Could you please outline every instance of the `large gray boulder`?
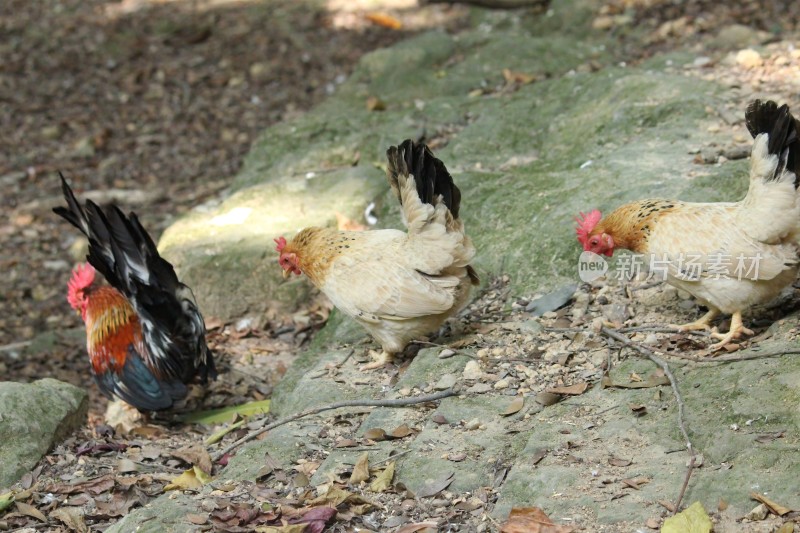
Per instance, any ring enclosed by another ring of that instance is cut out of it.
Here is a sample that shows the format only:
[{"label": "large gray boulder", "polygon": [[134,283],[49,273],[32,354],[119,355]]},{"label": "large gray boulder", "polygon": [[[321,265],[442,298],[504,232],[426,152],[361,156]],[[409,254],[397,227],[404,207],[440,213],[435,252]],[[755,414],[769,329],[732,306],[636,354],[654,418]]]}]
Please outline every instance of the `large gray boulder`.
[{"label": "large gray boulder", "polygon": [[85,390],[51,378],[45,378],[30,384],[11,382],[0,382],[0,488],[9,486],[15,482],[25,473],[31,470],[50,448],[85,422],[88,409],[88,396]]}]

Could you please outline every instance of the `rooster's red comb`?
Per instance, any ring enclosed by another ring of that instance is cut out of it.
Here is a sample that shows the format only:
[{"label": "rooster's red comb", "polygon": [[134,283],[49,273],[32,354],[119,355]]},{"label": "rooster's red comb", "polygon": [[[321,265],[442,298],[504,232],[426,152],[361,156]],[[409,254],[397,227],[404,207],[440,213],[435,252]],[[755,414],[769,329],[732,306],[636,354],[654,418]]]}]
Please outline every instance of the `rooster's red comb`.
[{"label": "rooster's red comb", "polygon": [[602,213],[598,210],[595,209],[587,214],[581,212],[579,217],[574,218],[577,223],[576,232],[577,238],[584,246],[588,240],[589,233],[593,230],[602,217]]},{"label": "rooster's red comb", "polygon": [[93,284],[96,271],[89,263],[84,263],[77,266],[73,271],[72,276],[68,283],[68,291],[67,298],[70,304],[73,308],[78,309],[82,299],[80,293]]},{"label": "rooster's red comb", "polygon": [[285,237],[281,236],[282,237],[275,238],[274,241],[277,244],[276,249],[279,253],[282,252],[287,243]]}]

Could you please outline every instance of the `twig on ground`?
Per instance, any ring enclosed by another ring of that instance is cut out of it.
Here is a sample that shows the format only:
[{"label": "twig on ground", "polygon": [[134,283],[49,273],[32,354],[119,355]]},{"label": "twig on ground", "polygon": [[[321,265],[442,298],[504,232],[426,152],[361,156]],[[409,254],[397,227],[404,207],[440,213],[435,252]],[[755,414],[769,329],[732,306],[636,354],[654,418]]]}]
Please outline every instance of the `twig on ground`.
[{"label": "twig on ground", "polygon": [[675,507],[676,514],[679,510],[679,506],[685,492],[694,466],[695,456],[695,451],[687,431],[685,423],[685,406],[676,380],[667,363],[651,350],[637,343],[633,342],[625,336],[616,331],[603,326],[601,333],[637,351],[648,358],[662,369],[669,380],[677,403],[678,419],[678,426],[685,440],[686,448],[691,457],[687,473]]},{"label": "twig on ground", "polygon": [[800,354],[800,350],[782,350],[780,351],[758,353],[745,353],[716,356],[708,356],[700,357],[678,353],[666,353],[667,356],[689,361],[700,363],[729,362],[752,360],[794,354]]},{"label": "twig on ground", "polygon": [[639,326],[635,327],[621,328],[617,331],[621,333],[647,332],[658,333],[684,333],[698,336],[709,337],[710,333],[706,331],[699,331],[695,330],[687,331],[683,331],[679,329],[660,326]]},{"label": "twig on ground", "polygon": [[415,340],[410,343],[415,344],[443,348],[448,349],[453,351],[453,356],[460,355],[468,357],[474,359],[478,358],[472,355],[453,348],[446,344],[441,344],[428,341]]},{"label": "twig on ground", "polygon": [[324,406],[312,408],[268,424],[249,433],[212,456],[213,461],[216,462],[224,456],[245,443],[268,431],[304,417],[326,411],[346,407],[401,407],[435,401],[458,394],[452,388],[440,392],[408,398],[387,399],[379,400],[350,400],[338,402]]},{"label": "twig on ground", "polygon": [[491,9],[513,9],[520,8],[541,7],[547,4],[544,0],[424,0],[423,5],[427,4],[448,3],[452,4],[457,3],[463,3]]},{"label": "twig on ground", "polygon": [[395,459],[402,456],[412,452],[414,450],[410,449],[409,449],[390,456],[383,460],[370,464],[371,467],[373,467],[386,463]]},{"label": "twig on ground", "polygon": [[673,512],[673,516],[679,512],[681,503],[685,494],[692,473],[695,467],[695,457],[693,454],[690,459],[685,477],[679,494],[675,504],[675,509]]},{"label": "twig on ground", "polygon": [[21,342],[16,342],[0,346],[0,352],[14,351],[15,350],[27,347],[31,344],[31,341],[19,341]]}]

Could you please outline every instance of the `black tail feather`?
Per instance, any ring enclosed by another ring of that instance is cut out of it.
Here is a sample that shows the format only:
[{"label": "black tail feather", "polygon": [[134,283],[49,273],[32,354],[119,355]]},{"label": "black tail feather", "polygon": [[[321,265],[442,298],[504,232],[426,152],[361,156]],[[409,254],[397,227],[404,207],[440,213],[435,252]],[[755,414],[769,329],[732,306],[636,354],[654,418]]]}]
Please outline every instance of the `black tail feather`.
[{"label": "black tail feather", "polygon": [[391,147],[387,150],[388,166],[388,176],[393,188],[397,191],[398,189],[396,182],[398,175],[414,175],[418,196],[424,202],[432,205],[437,197],[441,196],[454,218],[458,218],[461,198],[460,191],[453,181],[452,177],[441,160],[435,157],[427,145],[407,139],[398,146]]},{"label": "black tail feather", "polygon": [[768,134],[768,153],[778,155],[779,161],[774,178],[780,177],[785,170],[795,174],[795,187],[800,186],[800,122],[790,113],[788,105],[784,104],[779,107],[776,102],[756,100],[748,105],[745,114],[745,122],[750,133],[754,138],[760,134]]},{"label": "black tail feather", "polygon": [[204,322],[189,288],[180,282],[172,265],[161,257],[153,240],[143,227],[134,213],[127,216],[117,207],[113,205],[104,210],[89,199],[82,208],[65,179],[61,176],[67,207],[57,207],[52,210],[81,230],[89,239],[88,262],[116,289],[128,299],[139,317],[151,359],[159,368],[158,374],[186,382],[198,374],[204,382],[207,376],[216,376],[212,354],[206,344]]}]

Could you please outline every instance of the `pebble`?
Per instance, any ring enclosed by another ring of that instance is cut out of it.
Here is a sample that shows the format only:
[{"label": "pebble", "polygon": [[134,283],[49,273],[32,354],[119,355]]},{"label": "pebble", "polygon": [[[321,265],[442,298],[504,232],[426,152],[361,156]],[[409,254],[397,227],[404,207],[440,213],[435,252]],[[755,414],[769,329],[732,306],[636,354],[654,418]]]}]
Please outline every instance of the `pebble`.
[{"label": "pebble", "polygon": [[470,360],[465,366],[462,373],[462,378],[469,380],[475,380],[480,379],[483,373],[481,366],[479,362],[474,360]]},{"label": "pebble", "polygon": [[488,358],[489,354],[489,350],[486,348],[481,348],[476,352],[477,357],[483,359]]},{"label": "pebble", "polygon": [[653,345],[657,344],[658,341],[658,337],[653,333],[651,333],[646,336],[644,340],[644,344]]},{"label": "pebble", "polygon": [[435,499],[430,503],[435,507],[443,507],[449,505],[450,502],[446,501],[448,500],[439,499]]},{"label": "pebble", "polygon": [[456,383],[458,377],[454,374],[444,374],[439,380],[434,387],[434,389],[439,390],[446,390],[452,388]]},{"label": "pebble", "polygon": [[765,504],[762,503],[757,506],[748,513],[746,514],[744,518],[753,521],[761,521],[765,519],[769,511]]},{"label": "pebble", "polygon": [[500,379],[494,384],[493,389],[498,390],[505,389],[509,387],[509,383],[508,380],[504,379]]},{"label": "pebble", "polygon": [[480,426],[480,421],[476,418],[475,418],[471,420],[467,422],[466,422],[464,426],[466,430],[477,430]]},{"label": "pebble", "polygon": [[471,393],[478,394],[482,394],[490,391],[493,388],[487,383],[477,383],[467,389],[466,392]]},{"label": "pebble", "polygon": [[454,350],[450,349],[444,349],[439,353],[438,357],[441,359],[446,359],[451,357],[456,353]]},{"label": "pebble", "polygon": [[761,55],[757,51],[748,48],[740,50],[736,55],[736,60],[737,64],[746,68],[754,68],[760,66],[763,62]]}]

